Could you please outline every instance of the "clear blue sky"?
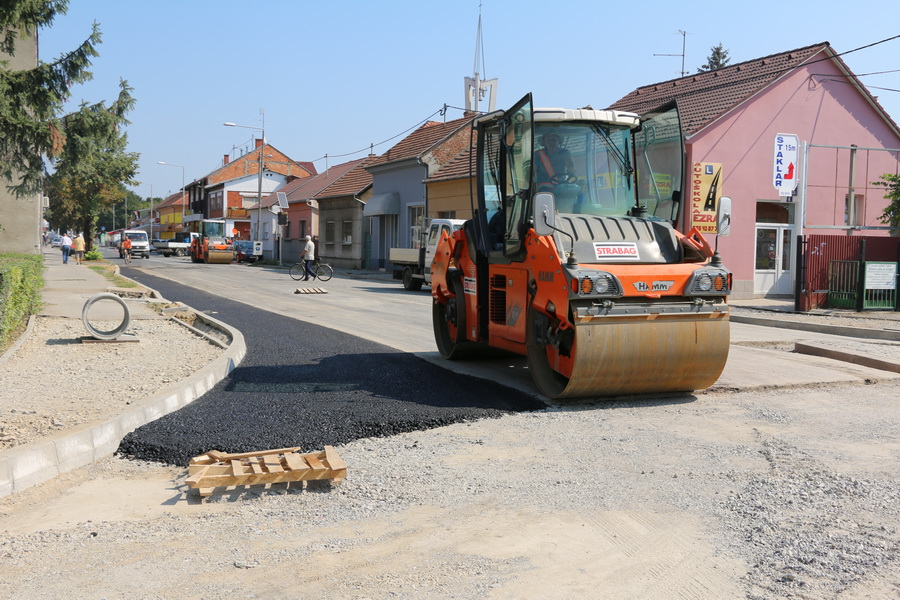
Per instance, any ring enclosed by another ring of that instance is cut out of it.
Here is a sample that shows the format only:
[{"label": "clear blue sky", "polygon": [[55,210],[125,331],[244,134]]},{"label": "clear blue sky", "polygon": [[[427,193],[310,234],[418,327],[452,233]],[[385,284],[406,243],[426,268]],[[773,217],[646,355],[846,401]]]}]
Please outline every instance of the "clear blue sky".
[{"label": "clear blue sky", "polygon": [[[164,197],[182,187],[182,169],[158,165],[158,160],[183,165],[187,182],[213,171],[233,148],[249,148],[254,130],[224,127],[224,121],[261,127],[260,109],[264,110],[267,141],[298,161],[314,161],[320,172],[330,165],[365,156],[365,152],[338,157],[396,137],[434,114],[444,105],[464,107],[463,78],[473,74],[479,3],[482,10],[484,67],[481,78],[499,78],[498,108],[505,108],[530,90],[540,106],[605,107],[638,86],[680,77],[682,57],[655,54],[682,54],[682,30],[686,32],[685,70],[694,73],[720,41],[729,52],[731,64],[826,41],[840,54],[900,34],[896,0],[823,1],[811,3],[758,0],[752,3],[655,1],[640,3],[569,0],[383,0],[360,0],[239,2],[231,0],[71,0],[69,12],[40,33],[40,59],[50,62],[88,37],[92,22],[99,22],[104,40],[92,65],[93,81],[74,89],[73,103],[114,100],[120,78],[131,84],[138,105],[129,116],[129,150],[141,154],[136,193]],[[856,74],[895,71],[861,77],[896,122],[900,117],[900,38],[842,56]],[[375,154],[383,153],[395,140],[375,147]],[[460,110],[449,110],[448,120],[463,115]]]}]

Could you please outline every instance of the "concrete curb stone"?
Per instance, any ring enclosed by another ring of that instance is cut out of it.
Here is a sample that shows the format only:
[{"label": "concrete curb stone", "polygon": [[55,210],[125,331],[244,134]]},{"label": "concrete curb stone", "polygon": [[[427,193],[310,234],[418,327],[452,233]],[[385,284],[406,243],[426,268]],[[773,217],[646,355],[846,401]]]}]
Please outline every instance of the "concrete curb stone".
[{"label": "concrete curb stone", "polygon": [[[214,318],[186,307],[208,326],[218,330],[229,340],[223,353],[210,363],[187,378],[165,388],[121,414],[105,421],[88,423],[34,442],[0,452],[0,497],[15,493],[53,478],[62,473],[81,467],[115,452],[123,438],[138,427],[185,406],[206,393],[240,364],[247,352],[243,334],[236,329]],[[30,333],[29,329],[13,347],[18,347]],[[161,297],[156,291],[150,290],[156,298]]]}]

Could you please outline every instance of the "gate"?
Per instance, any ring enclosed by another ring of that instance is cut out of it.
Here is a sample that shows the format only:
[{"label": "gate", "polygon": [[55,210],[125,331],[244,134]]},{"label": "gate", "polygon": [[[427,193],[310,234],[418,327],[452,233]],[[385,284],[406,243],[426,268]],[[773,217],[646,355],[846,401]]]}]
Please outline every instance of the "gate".
[{"label": "gate", "polygon": [[831,308],[837,308],[856,309],[858,299],[859,261],[833,260],[830,264],[828,278],[827,305]]}]

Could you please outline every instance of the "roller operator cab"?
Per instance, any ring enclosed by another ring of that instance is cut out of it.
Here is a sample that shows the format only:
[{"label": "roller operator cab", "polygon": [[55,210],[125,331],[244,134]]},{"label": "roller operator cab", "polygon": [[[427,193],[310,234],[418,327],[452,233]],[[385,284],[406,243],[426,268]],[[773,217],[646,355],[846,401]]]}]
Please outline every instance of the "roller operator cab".
[{"label": "roller operator cab", "polygon": [[[683,195],[684,153],[677,108],[673,105],[643,116],[616,111],[533,109],[530,94],[509,110],[487,114],[474,122],[477,138],[477,210],[460,231],[442,237],[432,265],[433,320],[437,349],[450,360],[474,355],[472,349],[487,346],[527,355],[530,372],[540,392],[551,399],[687,391],[708,387],[718,379],[728,355],[729,331],[727,298],[732,276],[697,229],[684,236],[673,227]],[[719,234],[730,219],[730,200],[722,197]]]}]

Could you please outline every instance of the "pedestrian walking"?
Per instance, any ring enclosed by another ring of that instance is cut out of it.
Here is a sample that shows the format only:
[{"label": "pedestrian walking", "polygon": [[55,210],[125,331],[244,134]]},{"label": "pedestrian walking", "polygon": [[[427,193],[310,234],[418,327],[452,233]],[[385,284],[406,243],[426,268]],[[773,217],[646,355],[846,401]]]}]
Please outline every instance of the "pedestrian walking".
[{"label": "pedestrian walking", "polygon": [[78,233],[72,243],[72,253],[74,254],[75,260],[77,265],[81,265],[83,261],[85,249],[85,241],[81,233]]},{"label": "pedestrian walking", "polygon": [[64,233],[61,240],[61,248],[63,260],[63,264],[68,264],[68,260],[70,255],[73,241],[71,237],[66,233]]},{"label": "pedestrian walking", "polygon": [[306,242],[302,257],[305,262],[305,276],[302,281],[308,281],[310,278],[315,279],[315,274],[312,267],[315,257],[315,245],[310,235],[306,235]]}]

